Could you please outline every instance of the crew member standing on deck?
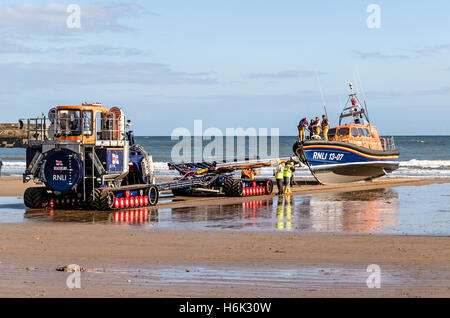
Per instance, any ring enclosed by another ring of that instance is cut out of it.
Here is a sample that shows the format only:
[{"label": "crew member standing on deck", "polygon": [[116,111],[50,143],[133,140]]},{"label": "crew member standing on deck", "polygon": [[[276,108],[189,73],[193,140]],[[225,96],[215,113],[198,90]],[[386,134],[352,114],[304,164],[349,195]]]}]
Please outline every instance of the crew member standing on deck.
[{"label": "crew member standing on deck", "polygon": [[321,123],[323,135],[325,140],[328,140],[328,131],[329,125],[328,120],[325,114],[324,116],[323,114],[322,119],[322,125]]},{"label": "crew member standing on deck", "polygon": [[313,134],[317,136],[319,136],[320,132],[321,121],[320,121],[319,117],[316,117],[316,118],[313,125]]},{"label": "crew member standing on deck", "polygon": [[301,119],[298,126],[299,137],[300,141],[304,141],[305,139],[305,131],[308,126],[308,120],[305,116],[305,118]]},{"label": "crew member standing on deck", "polygon": [[275,177],[278,190],[278,195],[284,194],[283,193],[284,189],[283,188],[283,175],[284,165],[278,158],[277,163],[278,163],[277,167],[274,170],[274,177]]},{"label": "crew member standing on deck", "polygon": [[313,139],[314,131],[313,127],[315,122],[314,119],[311,119],[311,120],[308,127],[309,132],[310,136],[310,137],[308,138]]}]

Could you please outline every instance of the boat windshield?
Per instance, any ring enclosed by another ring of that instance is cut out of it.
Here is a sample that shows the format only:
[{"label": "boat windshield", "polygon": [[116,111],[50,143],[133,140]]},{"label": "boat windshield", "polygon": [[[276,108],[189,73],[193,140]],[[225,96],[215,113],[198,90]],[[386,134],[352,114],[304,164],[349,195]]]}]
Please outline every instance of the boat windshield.
[{"label": "boat windshield", "polygon": [[332,138],[335,137],[336,132],[336,128],[333,128],[329,130],[328,133],[328,138]]},{"label": "boat windshield", "polygon": [[364,137],[365,136],[364,132],[362,128],[358,128],[359,136]]},{"label": "boat windshield", "polygon": [[339,128],[338,131],[338,136],[347,136],[349,133],[349,128],[347,127],[341,127],[343,128]]}]

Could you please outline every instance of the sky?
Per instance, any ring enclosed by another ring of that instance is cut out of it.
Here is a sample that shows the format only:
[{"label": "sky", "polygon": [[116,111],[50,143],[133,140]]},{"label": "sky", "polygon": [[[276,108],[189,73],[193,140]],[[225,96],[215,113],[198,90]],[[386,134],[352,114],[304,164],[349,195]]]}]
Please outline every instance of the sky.
[{"label": "sky", "polygon": [[[136,135],[170,135],[176,127],[184,127],[193,132],[195,119],[203,120],[203,128],[216,127],[225,132],[225,128],[279,128],[280,135],[295,135],[300,118],[322,115],[324,111],[321,90],[331,124],[337,124],[339,114],[349,94],[348,83],[353,83],[360,98],[366,100],[371,121],[383,135],[450,135],[450,40],[448,36],[450,1],[369,1],[231,0],[100,1],[72,1],[0,1],[0,122],[15,122],[20,118],[35,117],[57,105],[71,105],[86,102],[102,102],[106,107],[120,106],[131,121]],[[71,3],[80,7],[80,27],[69,28],[67,22],[73,11],[66,12]],[[379,10],[369,10],[374,3]]]}]

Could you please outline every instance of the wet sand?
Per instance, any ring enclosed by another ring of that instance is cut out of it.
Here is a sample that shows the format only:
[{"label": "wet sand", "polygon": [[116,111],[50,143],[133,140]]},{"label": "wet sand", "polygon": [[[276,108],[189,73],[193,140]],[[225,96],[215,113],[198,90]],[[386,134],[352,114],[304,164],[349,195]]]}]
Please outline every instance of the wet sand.
[{"label": "wet sand", "polygon": [[[316,181],[308,180],[296,180],[296,185],[292,189],[292,194],[306,194],[324,192],[336,192],[355,191],[377,189],[401,186],[418,186],[439,183],[449,183],[450,180],[444,179],[380,179],[370,182],[362,182],[349,184],[333,185],[319,185]],[[226,204],[230,204],[254,200],[256,196],[237,198],[233,198],[222,196],[194,197],[183,197],[181,196],[167,202],[162,202],[153,209],[164,207],[166,208],[179,207],[186,207],[217,203]],[[22,196],[26,188],[32,186],[37,186],[32,182],[23,185],[21,178],[8,178],[0,178],[0,196]],[[272,196],[276,196],[276,185]]]},{"label": "wet sand", "polygon": [[[50,297],[97,296],[178,297],[406,297],[450,296],[450,271],[447,264],[450,259],[450,237],[423,237],[363,235],[315,235],[292,233],[264,233],[225,231],[155,230],[142,231],[131,227],[119,228],[114,226],[63,224],[56,226],[49,224],[12,224],[0,226],[0,296],[13,297],[46,296]],[[59,265],[78,264],[88,270],[81,274],[82,288],[71,290],[64,285],[68,273],[55,271]],[[279,275],[270,272],[296,269],[301,274],[303,268],[315,268],[316,272],[311,279],[293,276],[288,276],[289,285],[278,283]],[[379,264],[382,272],[380,289],[368,289],[366,283],[368,275],[365,270],[369,264]],[[261,280],[239,280],[239,271],[251,272],[266,271]],[[360,273],[359,280],[347,281],[344,276],[356,270]],[[207,273],[213,269],[223,271],[209,280],[202,272]],[[237,274],[235,279],[226,277],[225,272]],[[199,272],[200,281],[188,279]],[[170,280],[178,271],[178,281]],[[331,277],[332,271],[340,271],[339,275]],[[166,275],[161,274],[161,270],[166,270]]]},{"label": "wet sand", "polygon": [[[131,226],[65,223],[0,224],[0,297],[288,297],[450,297],[450,237],[334,234],[325,234],[290,232],[268,232],[162,229],[148,227],[144,230]],[[297,194],[327,191],[351,191],[409,185],[413,186],[444,182],[440,180],[390,180],[382,179],[374,182],[339,186],[304,185],[294,188],[293,193]],[[213,204],[218,201],[230,203],[251,200],[255,198],[213,198],[179,198],[172,202],[162,203],[167,207]],[[87,270],[81,273],[81,289],[67,289],[66,282],[69,273],[56,271],[56,267],[76,263]],[[0,182],[0,195],[20,196],[23,188],[18,179],[2,178]],[[369,289],[366,284],[367,274],[366,269],[369,264],[378,264],[381,268],[381,289]]]}]

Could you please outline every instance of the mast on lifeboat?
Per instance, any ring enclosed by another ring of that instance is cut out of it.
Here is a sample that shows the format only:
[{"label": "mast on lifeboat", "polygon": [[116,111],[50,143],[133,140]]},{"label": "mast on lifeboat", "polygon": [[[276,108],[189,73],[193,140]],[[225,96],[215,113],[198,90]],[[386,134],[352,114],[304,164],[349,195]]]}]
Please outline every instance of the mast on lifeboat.
[{"label": "mast on lifeboat", "polygon": [[[352,83],[349,83],[349,87],[351,91],[351,93],[340,115],[339,121],[339,125],[341,125],[342,119],[348,117],[353,117],[353,122],[356,124],[363,124],[364,122],[364,118],[368,123],[369,121],[366,111],[362,106],[356,94],[353,90],[353,86]],[[350,101],[350,106],[349,104]]]}]

